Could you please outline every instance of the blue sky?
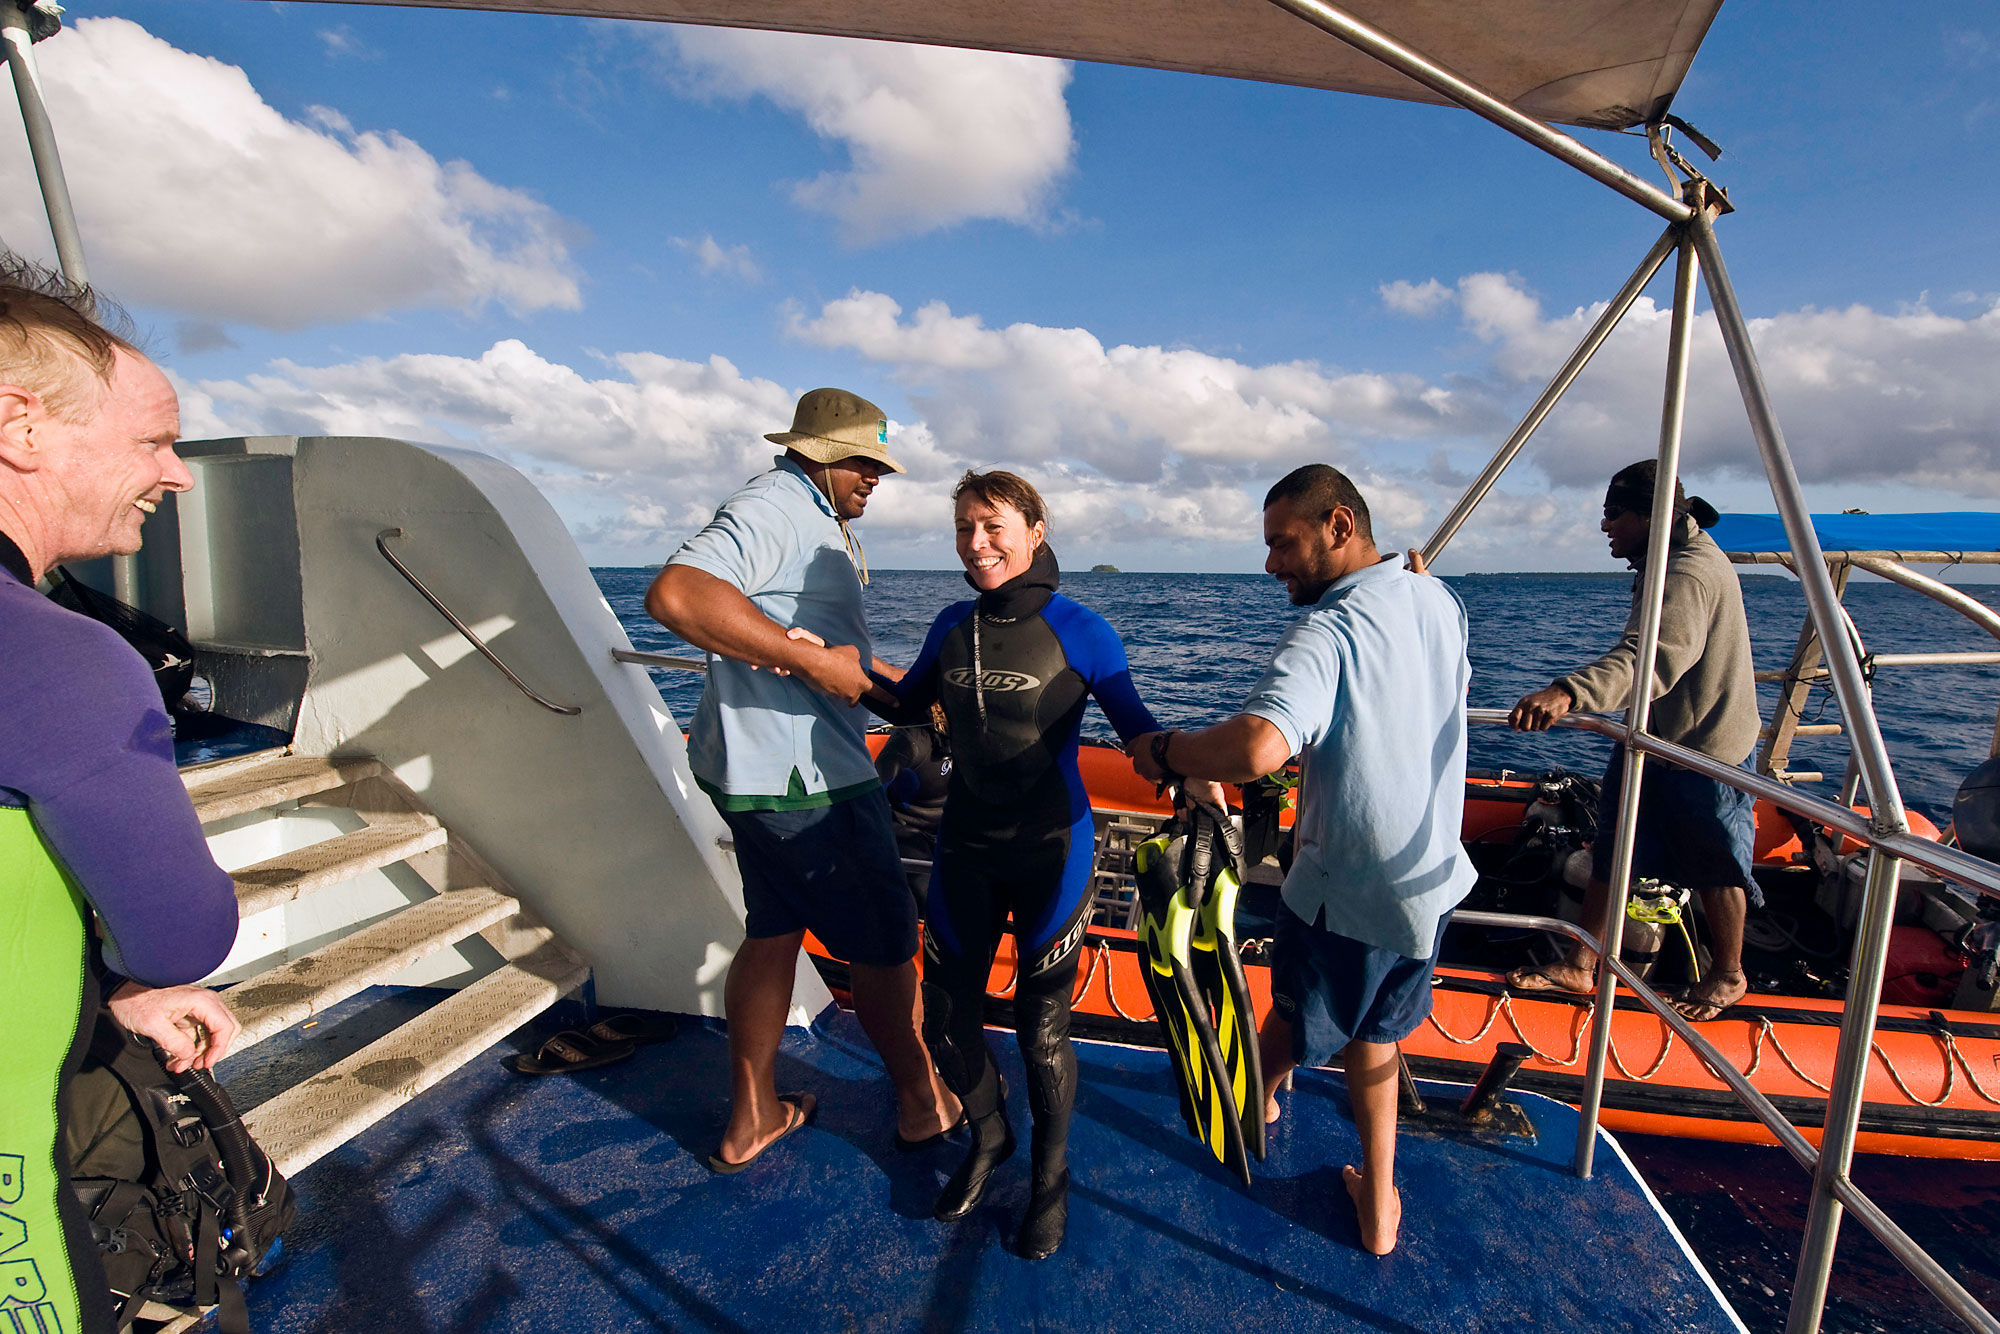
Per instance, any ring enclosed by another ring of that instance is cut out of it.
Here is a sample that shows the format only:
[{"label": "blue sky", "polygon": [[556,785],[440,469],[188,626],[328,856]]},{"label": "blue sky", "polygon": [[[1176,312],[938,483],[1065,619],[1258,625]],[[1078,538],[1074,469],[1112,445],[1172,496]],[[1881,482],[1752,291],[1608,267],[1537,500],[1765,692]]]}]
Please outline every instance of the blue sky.
[{"label": "blue sky", "polygon": [[[1384,544],[1421,541],[1658,232],[1652,216],[1460,111],[1192,76],[865,43],[540,17],[235,0],[75,0],[65,33],[37,48],[98,283],[132,307],[182,390],[188,433],[387,434],[488,449],[541,484],[595,564],[656,563],[768,452],[801,389],[839,383],[882,403],[913,473],[880,490],[861,531],[877,566],[949,565],[947,491],[964,467],[1012,466],[1045,486],[1066,561],[1151,569],[1255,570],[1261,490],[1296,463],[1323,458],[1353,472],[1375,505]],[[2000,178],[2000,16],[1991,7],[1733,3],[1725,5],[1675,106],[1727,150],[1712,172],[1740,206],[1718,229],[1816,506],[1995,509],[2000,488],[2000,270],[1991,235]],[[1447,556],[1444,570],[1608,568],[1594,520],[1604,476],[1655,446],[1665,313],[1642,306]],[[1727,509],[1770,510],[1718,341],[1701,329],[1686,450],[1692,488]],[[31,188],[0,197],[0,239],[32,255],[50,252]],[[0,112],[0,179],[30,180],[12,107]],[[1586,142],[1656,180],[1639,139],[1584,132]]]}]

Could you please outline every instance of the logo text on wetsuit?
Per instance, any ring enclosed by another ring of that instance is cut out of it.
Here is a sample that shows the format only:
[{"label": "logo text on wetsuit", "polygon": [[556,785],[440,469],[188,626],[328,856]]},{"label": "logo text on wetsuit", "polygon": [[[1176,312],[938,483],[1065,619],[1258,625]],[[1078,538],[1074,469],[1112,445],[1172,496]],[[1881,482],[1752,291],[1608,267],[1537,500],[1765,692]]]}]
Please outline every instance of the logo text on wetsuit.
[{"label": "logo text on wetsuit", "polygon": [[[53,1334],[65,1334],[57,1308],[48,1299],[47,1287],[33,1258],[20,1257],[0,1260],[0,1328],[17,1331],[38,1330]],[[0,1205],[13,1206],[20,1204],[27,1192],[26,1160],[23,1156],[0,1153]],[[0,1254],[12,1255],[32,1241],[26,1221],[0,1211]]]},{"label": "logo text on wetsuit", "polygon": [[1081,940],[1090,917],[1090,913],[1082,913],[1068,932],[1051,946],[1049,950],[1029,968],[1029,976],[1038,976],[1065,961]]},{"label": "logo text on wetsuit", "polygon": [[[989,691],[1024,691],[1037,688],[1042,684],[1038,677],[1025,673],[996,669],[989,669],[980,674],[977,681],[979,687]],[[970,669],[958,668],[944,673],[946,681],[953,685],[969,689],[975,686],[974,674]]]}]

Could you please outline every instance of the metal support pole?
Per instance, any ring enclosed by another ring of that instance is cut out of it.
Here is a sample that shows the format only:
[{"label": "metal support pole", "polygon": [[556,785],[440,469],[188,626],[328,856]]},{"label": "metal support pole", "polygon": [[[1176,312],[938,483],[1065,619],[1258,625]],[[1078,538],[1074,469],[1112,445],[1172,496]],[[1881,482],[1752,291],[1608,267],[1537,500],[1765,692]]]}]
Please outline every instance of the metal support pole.
[{"label": "metal support pole", "polygon": [[1427,564],[1433,562],[1466,521],[1624,317],[1675,247],[1674,229],[1670,229],[1661,236],[1496,454],[1424,545],[1420,553]]},{"label": "metal support pole", "polygon": [[52,127],[42,95],[38,73],[32,52],[33,39],[28,14],[21,0],[0,0],[0,36],[4,45],[60,265],[64,276],[80,287],[89,283],[80,232],[77,226]]},{"label": "metal support pole", "polygon": [[[1707,287],[1782,519],[1804,593],[1825,650],[1830,678],[1851,736],[1852,757],[1870,791],[1871,827],[1881,834],[1902,834],[1909,825],[1855,649],[1841,622],[1838,601],[1741,313],[1708,218],[1699,215],[1691,224],[1693,239],[1707,268]],[[1899,871],[1899,860],[1877,848],[1871,856],[1817,1171],[1787,1329],[1788,1334],[1808,1334],[1819,1327],[1842,1210],[1835,1188],[1847,1178],[1871,1048]]]},{"label": "metal support pole", "polygon": [[1838,1191],[1849,1183],[1849,1171],[1862,1103],[1899,880],[1900,860],[1876,847],[1871,852],[1833,1076],[1796,1279],[1785,1334],[1814,1334],[1819,1329],[1843,1210]]},{"label": "metal support pole", "polygon": [[1801,587],[1824,648],[1831,683],[1852,738],[1853,752],[1870,794],[1873,827],[1884,833],[1908,829],[1902,801],[1857,656],[1842,621],[1840,606],[1784,438],[1766,389],[1745,319],[1738,304],[1708,217],[1699,215],[1690,225],[1694,243],[1706,270],[1705,283],[1785,529]]},{"label": "metal support pole", "polygon": [[1536,119],[1325,0],[1271,0],[1278,5],[1448,99],[1561,160],[1672,222],[1685,222],[1694,214],[1690,206],[1591,150],[1573,138]]},{"label": "metal support pole", "polygon": [[1678,521],[1674,503],[1683,424],[1699,262],[1683,228],[1680,233],[1665,389],[1648,545],[1640,596],[1641,616],[1627,719],[1628,737],[1610,879],[1609,917],[1603,931],[1604,954],[1599,962],[1596,999],[1574,1163],[1577,1176],[1588,1179],[1592,1173],[1595,1143],[1617,986],[1616,974],[1606,961],[1620,958],[1645,755],[1630,744],[1629,735],[1647,731],[1654,682],[1669,544]]}]

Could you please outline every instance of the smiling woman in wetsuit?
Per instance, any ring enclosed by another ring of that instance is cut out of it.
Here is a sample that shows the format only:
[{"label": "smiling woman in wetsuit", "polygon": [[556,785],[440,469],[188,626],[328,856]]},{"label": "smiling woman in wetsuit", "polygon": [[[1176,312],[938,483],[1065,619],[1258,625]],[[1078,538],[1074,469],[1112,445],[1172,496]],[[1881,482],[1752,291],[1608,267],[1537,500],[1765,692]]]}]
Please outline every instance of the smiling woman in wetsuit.
[{"label": "smiling woman in wetsuit", "polygon": [[1010,472],[967,473],[954,490],[957,550],[977,598],[947,607],[933,623],[918,659],[899,683],[880,678],[875,707],[893,721],[919,721],[934,700],[943,704],[954,756],[929,891],[925,939],[926,1035],[942,1075],[965,1104],[972,1146],[936,1202],[935,1215],[946,1222],[966,1217],[980,1200],[992,1171],[1015,1150],[997,1071],[981,1033],[987,980],[999,935],[1012,912],[1020,968],[1013,1002],[1033,1115],[1031,1202],[1014,1241],[1017,1253],[1039,1260],[1056,1250],[1064,1236],[1067,1208],[1066,1144],[1077,1079],[1076,1057],[1069,1041],[1071,999],[1088,908],[1094,836],[1090,805],[1076,761],[1082,713],[1092,695],[1121,737],[1128,739],[1158,726],[1134,690],[1122,642],[1102,617],[1058,593],[1059,569],[1047,544],[1045,506],[1033,486]]}]

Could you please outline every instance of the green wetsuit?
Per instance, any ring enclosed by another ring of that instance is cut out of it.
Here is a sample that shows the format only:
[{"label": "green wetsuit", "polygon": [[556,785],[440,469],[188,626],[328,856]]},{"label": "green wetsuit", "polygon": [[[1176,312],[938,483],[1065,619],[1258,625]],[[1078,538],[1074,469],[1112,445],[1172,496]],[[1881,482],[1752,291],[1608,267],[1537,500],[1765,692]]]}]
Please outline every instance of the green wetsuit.
[{"label": "green wetsuit", "polygon": [[81,1237],[65,1237],[65,1200],[70,1191],[57,1128],[58,1089],[80,1062],[88,1033],[80,1033],[79,1016],[97,1012],[97,983],[87,964],[89,912],[81,895],[47,847],[25,809],[0,807],[0,964],[0,1009],[10,1026],[9,1072],[0,1089],[0,1334],[68,1334],[111,1327],[101,1301],[82,1302],[79,1291],[102,1292],[102,1274],[88,1273],[79,1284],[78,1266],[95,1264],[86,1227]]}]

